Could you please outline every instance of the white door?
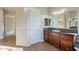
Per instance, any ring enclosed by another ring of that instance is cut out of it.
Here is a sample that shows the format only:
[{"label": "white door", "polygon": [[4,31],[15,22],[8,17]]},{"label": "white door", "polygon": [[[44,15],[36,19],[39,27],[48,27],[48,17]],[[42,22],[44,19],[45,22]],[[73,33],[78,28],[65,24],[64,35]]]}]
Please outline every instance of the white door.
[{"label": "white door", "polygon": [[35,8],[31,10],[30,13],[30,36],[31,34],[30,44],[32,44],[37,43],[42,41],[42,32],[41,23],[41,19],[40,10]]}]

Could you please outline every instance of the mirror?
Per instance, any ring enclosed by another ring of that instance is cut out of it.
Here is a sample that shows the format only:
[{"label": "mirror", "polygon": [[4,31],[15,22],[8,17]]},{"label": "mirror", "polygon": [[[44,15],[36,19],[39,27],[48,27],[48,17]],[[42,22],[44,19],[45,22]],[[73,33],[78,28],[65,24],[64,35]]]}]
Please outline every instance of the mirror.
[{"label": "mirror", "polygon": [[44,26],[50,26],[50,21],[52,21],[48,18],[45,18],[44,21]]},{"label": "mirror", "polygon": [[66,28],[71,29],[77,29],[77,10],[73,10],[75,11],[69,11],[67,15],[66,13]]},{"label": "mirror", "polygon": [[57,28],[70,29],[77,29],[77,8],[73,8],[72,6],[72,8],[68,7],[69,8],[62,8],[64,7],[60,8],[59,7],[57,8],[58,7],[54,8],[53,9],[51,16],[51,21],[52,19],[51,23],[53,28]]}]

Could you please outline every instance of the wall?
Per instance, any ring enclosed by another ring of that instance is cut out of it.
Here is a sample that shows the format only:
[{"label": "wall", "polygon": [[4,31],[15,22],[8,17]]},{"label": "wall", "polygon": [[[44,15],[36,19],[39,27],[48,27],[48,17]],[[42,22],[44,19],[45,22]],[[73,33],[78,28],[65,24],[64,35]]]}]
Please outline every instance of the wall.
[{"label": "wall", "polygon": [[29,45],[40,42],[43,42],[43,30],[44,26],[43,28],[44,24],[44,18],[48,17],[48,9],[43,7],[44,8],[24,8],[28,10],[25,11],[26,18],[26,22],[27,28],[26,27],[27,32],[26,30],[27,34],[27,35],[28,43],[27,41],[28,45]]},{"label": "wall", "polygon": [[[18,45],[22,46],[20,45],[25,46],[30,46],[28,45],[36,43],[42,41],[43,41],[43,23],[44,17],[49,16],[47,15],[48,11],[47,13],[47,8],[33,8],[35,9],[29,8],[17,8],[16,11],[16,45]],[[40,30],[39,27],[40,26],[41,26]],[[38,37],[39,39],[37,39]],[[36,11],[35,12],[35,10],[36,10]],[[38,10],[39,10],[39,11],[38,12]],[[40,14],[39,15],[39,13],[40,13]],[[36,26],[36,24],[37,24],[37,25]],[[41,25],[39,25],[39,24],[40,24]],[[40,39],[40,38],[41,38],[42,39]]]},{"label": "wall", "polygon": [[26,27],[27,29],[26,24],[26,16],[24,10],[24,8],[20,8],[22,7],[18,8],[20,7],[16,8],[16,45],[25,46],[27,46],[28,40],[27,42],[28,38],[27,40],[27,36]]},{"label": "wall", "polygon": [[40,7],[41,15],[41,23],[42,21],[41,25],[43,29],[45,27],[44,24],[44,19],[49,17],[48,12],[48,8],[44,7],[42,7],[41,9]]},{"label": "wall", "polygon": [[27,19],[26,17],[27,21],[27,35],[28,35],[27,37],[29,40],[28,39],[29,43],[28,44],[30,45],[36,43],[44,41],[43,40],[43,34],[44,22],[44,18],[47,18],[48,16],[48,9],[43,7],[44,8],[25,8],[27,9],[26,12]]},{"label": "wall", "polygon": [[4,33],[4,21],[3,10],[4,9],[0,8],[0,38],[1,40],[4,36],[3,37]]}]

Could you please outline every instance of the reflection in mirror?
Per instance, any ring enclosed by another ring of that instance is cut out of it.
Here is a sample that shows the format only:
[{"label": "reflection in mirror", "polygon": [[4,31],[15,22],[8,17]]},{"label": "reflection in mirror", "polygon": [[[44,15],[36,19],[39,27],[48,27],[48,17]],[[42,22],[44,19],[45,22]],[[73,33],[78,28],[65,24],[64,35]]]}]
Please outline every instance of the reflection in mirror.
[{"label": "reflection in mirror", "polygon": [[57,28],[70,29],[77,29],[77,11],[78,9],[77,8],[69,7],[65,8],[63,7],[59,8],[61,7],[56,7],[52,9],[51,16],[51,23],[53,28]]},{"label": "reflection in mirror", "polygon": [[77,29],[77,10],[73,11],[68,12],[68,15],[65,16],[69,18],[66,19],[67,25],[69,22],[69,29]]},{"label": "reflection in mirror", "polygon": [[44,26],[50,26],[50,21],[52,21],[48,18],[45,18],[44,21]]}]

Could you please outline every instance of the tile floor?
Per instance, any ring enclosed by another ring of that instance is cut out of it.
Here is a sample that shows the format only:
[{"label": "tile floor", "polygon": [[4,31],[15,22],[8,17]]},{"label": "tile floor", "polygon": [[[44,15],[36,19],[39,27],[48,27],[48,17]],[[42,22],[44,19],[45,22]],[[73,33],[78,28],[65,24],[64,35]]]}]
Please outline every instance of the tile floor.
[{"label": "tile floor", "polygon": [[22,47],[24,51],[58,51],[60,50],[51,45],[45,42],[40,42],[32,45],[28,47],[20,46],[16,46],[16,37],[14,36],[8,36],[6,37],[2,40],[0,40],[0,45],[6,46],[17,47]]}]

